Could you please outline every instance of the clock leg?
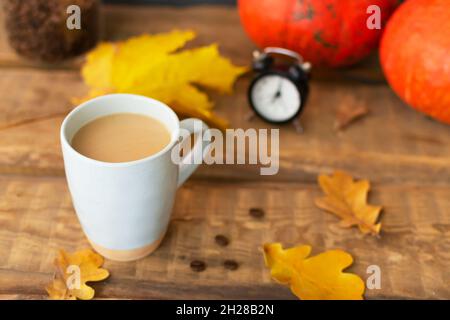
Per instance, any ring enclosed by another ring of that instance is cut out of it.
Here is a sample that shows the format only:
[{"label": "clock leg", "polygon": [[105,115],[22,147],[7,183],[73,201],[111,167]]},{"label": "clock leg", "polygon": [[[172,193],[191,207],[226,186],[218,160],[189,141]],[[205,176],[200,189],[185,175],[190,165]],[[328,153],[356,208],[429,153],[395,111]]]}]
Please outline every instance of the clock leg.
[{"label": "clock leg", "polygon": [[299,119],[297,118],[293,120],[293,124],[295,129],[298,134],[303,134],[304,132],[304,130],[302,125]]},{"label": "clock leg", "polygon": [[248,121],[250,121],[254,119],[256,115],[253,111],[251,111],[245,116],[245,120]]}]

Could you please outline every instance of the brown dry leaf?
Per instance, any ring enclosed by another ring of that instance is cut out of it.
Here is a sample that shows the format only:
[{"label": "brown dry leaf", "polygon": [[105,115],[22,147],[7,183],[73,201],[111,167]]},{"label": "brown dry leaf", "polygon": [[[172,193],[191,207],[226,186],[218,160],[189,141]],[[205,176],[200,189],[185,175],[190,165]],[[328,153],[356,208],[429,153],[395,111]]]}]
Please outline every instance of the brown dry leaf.
[{"label": "brown dry leaf", "polygon": [[331,250],[309,258],[311,247],[307,245],[299,246],[285,250],[280,243],[264,244],[264,257],[266,265],[271,269],[271,275],[273,279],[283,284],[289,285],[293,293],[302,300],[362,300],[364,291],[364,282],[358,275],[342,272],[353,263],[353,259],[351,255],[341,250]]},{"label": "brown dry leaf", "polygon": [[381,223],[376,223],[382,208],[381,206],[374,206],[367,204],[367,196],[370,188],[370,184],[368,180],[353,181],[353,177],[343,171],[335,171],[332,176],[320,175],[318,179],[319,185],[327,196],[315,199],[315,202],[318,207],[334,214],[342,219],[341,226],[346,227],[358,226],[361,232],[365,234],[369,233],[375,235],[379,234],[381,227]]},{"label": "brown dry leaf", "polygon": [[95,293],[94,289],[87,285],[86,282],[95,281],[100,281],[105,279],[109,276],[109,272],[105,269],[100,268],[104,262],[103,257],[89,249],[85,249],[69,254],[63,250],[60,250],[57,257],[54,262],[56,269],[55,275],[53,281],[46,289],[51,299],[58,299],[73,300],[77,299],[88,300],[93,298]]},{"label": "brown dry leaf", "polygon": [[369,113],[369,109],[364,105],[360,105],[354,106],[354,104],[344,103],[337,108],[336,114],[336,118],[334,126],[336,130],[343,130],[356,121],[360,119]]},{"label": "brown dry leaf", "polygon": [[102,43],[87,55],[87,61],[82,69],[82,75],[85,82],[90,88],[89,95],[76,103],[101,95],[111,93],[130,93],[144,95],[161,101],[171,106],[179,115],[201,118],[212,126],[224,129],[227,125],[227,121],[214,114],[212,110],[213,104],[205,93],[199,90],[198,86],[215,90],[221,93],[231,93],[233,85],[237,77],[247,71],[247,67],[239,67],[234,65],[227,59],[220,55],[217,44],[186,50],[181,50],[186,43],[196,37],[193,31],[181,31],[175,30],[171,32],[152,35],[143,35],[131,38],[125,41],[114,43]]}]

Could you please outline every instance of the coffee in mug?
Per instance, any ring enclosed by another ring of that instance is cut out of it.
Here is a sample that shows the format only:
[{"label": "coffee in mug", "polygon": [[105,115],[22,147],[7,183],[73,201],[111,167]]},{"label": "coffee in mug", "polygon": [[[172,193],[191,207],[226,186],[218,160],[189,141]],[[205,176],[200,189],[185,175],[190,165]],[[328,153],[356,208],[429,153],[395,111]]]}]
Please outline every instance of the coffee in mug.
[{"label": "coffee in mug", "polygon": [[170,143],[171,136],[168,130],[164,124],[154,118],[140,114],[126,113],[117,113],[98,118],[91,121],[79,129],[72,139],[71,144],[73,148],[81,154],[92,159],[111,163],[133,161],[145,158],[154,154],[160,151]]}]

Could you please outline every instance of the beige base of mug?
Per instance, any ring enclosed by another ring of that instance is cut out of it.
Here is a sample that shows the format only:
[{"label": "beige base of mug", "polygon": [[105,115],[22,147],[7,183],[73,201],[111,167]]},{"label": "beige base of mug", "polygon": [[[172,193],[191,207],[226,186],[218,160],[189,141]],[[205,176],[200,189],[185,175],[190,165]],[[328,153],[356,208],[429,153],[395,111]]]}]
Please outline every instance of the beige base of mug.
[{"label": "beige base of mug", "polygon": [[158,248],[164,237],[164,235],[154,242],[148,245],[143,247],[130,250],[114,250],[103,247],[95,243],[88,238],[89,242],[96,252],[97,252],[104,257],[111,260],[124,262],[137,260],[145,257],[150,254]]}]

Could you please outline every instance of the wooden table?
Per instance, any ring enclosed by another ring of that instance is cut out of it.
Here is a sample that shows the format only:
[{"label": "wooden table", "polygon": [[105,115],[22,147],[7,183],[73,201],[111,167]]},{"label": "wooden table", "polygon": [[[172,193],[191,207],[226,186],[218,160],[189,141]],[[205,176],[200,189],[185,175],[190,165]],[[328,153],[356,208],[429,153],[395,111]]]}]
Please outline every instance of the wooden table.
[{"label": "wooden table", "polygon": [[[179,190],[169,231],[159,250],[143,260],[127,263],[106,261],[105,266],[112,274],[108,280],[94,285],[98,298],[228,298],[285,299],[294,298],[289,289],[274,283],[264,265],[260,248],[264,242],[282,242],[285,246],[311,244],[315,253],[336,248],[344,249],[354,256],[356,263],[349,269],[365,279],[367,266],[374,264],[380,266],[382,273],[382,289],[366,291],[366,298],[450,298],[450,127],[427,118],[404,105],[382,80],[380,69],[369,63],[352,69],[335,72],[320,72],[313,82],[310,103],[302,118],[306,132],[299,136],[291,125],[281,127],[280,173],[275,176],[260,176],[258,166],[232,165],[204,166]],[[73,107],[69,100],[86,92],[76,63],[53,68],[41,68],[17,58],[6,45],[4,29],[0,33],[0,215],[0,298],[46,298],[45,286],[52,279],[52,263],[58,248],[73,250],[88,246],[75,215],[65,182],[58,132],[63,117]],[[105,10],[105,39],[120,39],[145,32],[162,32],[175,28],[196,30],[199,36],[195,44],[219,43],[222,53],[238,64],[249,64],[253,46],[240,27],[238,15],[234,8],[200,6],[183,8],[107,6]],[[340,229],[337,218],[316,208],[313,201],[321,193],[315,181],[319,173],[330,173],[335,169],[344,169],[357,177],[370,179],[373,184],[370,201],[384,206],[381,238],[364,236],[355,229]],[[248,75],[237,82],[235,94],[228,96],[211,95],[217,103],[217,111],[228,118],[234,127],[268,127],[260,120],[247,121],[246,89],[250,80]],[[370,114],[339,134],[333,128],[336,108],[343,104],[361,104],[370,108]],[[195,259],[206,261],[207,269],[202,272],[191,271],[190,262]],[[214,236],[225,234],[232,241],[226,248],[216,245]],[[226,270],[222,264],[226,258],[240,263],[237,271]],[[249,208],[262,208],[266,214],[261,220],[249,215]]]}]

